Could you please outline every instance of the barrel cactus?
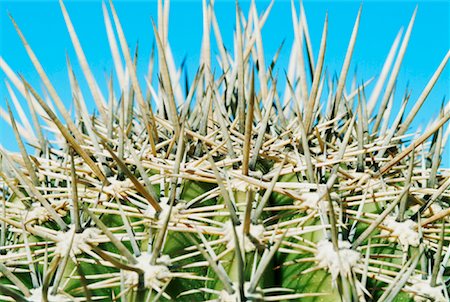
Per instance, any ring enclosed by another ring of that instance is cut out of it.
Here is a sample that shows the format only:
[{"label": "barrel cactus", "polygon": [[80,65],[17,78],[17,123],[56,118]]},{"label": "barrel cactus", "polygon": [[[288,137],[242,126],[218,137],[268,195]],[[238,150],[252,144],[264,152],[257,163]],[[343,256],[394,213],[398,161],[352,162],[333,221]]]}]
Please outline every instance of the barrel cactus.
[{"label": "barrel cactus", "polygon": [[[82,91],[69,59],[67,63],[73,113],[69,112],[12,15],[11,19],[40,78],[46,93],[41,93],[0,58],[9,94],[1,112],[16,136],[19,153],[0,148],[0,227],[0,301],[11,301],[448,301],[450,253],[448,231],[450,171],[439,167],[450,131],[446,125],[450,117],[449,103],[443,105],[439,116],[423,131],[411,131],[411,123],[448,62],[448,52],[409,112],[405,110],[409,97],[406,93],[399,112],[391,114],[394,86],[414,23],[415,11],[403,36],[397,36],[371,94],[366,96],[365,85],[345,85],[359,26],[359,10],[339,78],[329,80],[324,71],[328,24],[326,16],[318,54],[315,58],[303,6],[291,8],[295,35],[287,74],[279,77],[275,67],[279,53],[266,63],[261,32],[273,4],[259,15],[253,2],[246,17],[237,3],[233,52],[224,47],[212,2],[203,1],[203,35],[199,68],[192,82],[184,84],[183,69],[175,66],[168,39],[169,2],[158,1],[158,17],[153,27],[156,44],[144,82],[136,71],[138,53],[129,50],[114,4],[103,4],[105,25],[114,61],[115,77],[108,80],[108,91],[101,91],[91,71],[65,5],[60,1],[62,13],[89,91]],[[211,58],[211,38],[217,40],[217,65]],[[89,114],[86,103],[94,101],[97,114]],[[21,104],[27,104],[30,117],[26,116]]]}]

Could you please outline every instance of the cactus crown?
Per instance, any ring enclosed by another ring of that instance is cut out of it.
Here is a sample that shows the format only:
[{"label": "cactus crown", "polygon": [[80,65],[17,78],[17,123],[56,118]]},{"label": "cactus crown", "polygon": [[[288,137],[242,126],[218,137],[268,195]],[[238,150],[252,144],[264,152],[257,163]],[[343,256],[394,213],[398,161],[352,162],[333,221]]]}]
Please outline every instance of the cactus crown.
[{"label": "cactus crown", "polygon": [[[140,86],[136,72],[137,55],[129,51],[113,2],[102,7],[119,87],[115,89],[111,78],[106,93],[98,88],[64,4],[60,1],[61,9],[90,92],[81,92],[77,77],[68,61],[74,118],[70,115],[15,21],[11,19],[49,95],[44,97],[22,77],[15,74],[2,58],[0,65],[12,87],[9,91],[21,120],[16,120],[8,104],[2,114],[11,124],[21,152],[16,154],[1,148],[0,195],[0,300],[11,301],[285,301],[448,301],[449,251],[448,230],[450,171],[439,168],[441,156],[449,134],[444,128],[450,117],[449,103],[443,107],[439,116],[423,133],[408,134],[411,123],[449,59],[447,54],[411,110],[406,112],[407,95],[394,120],[390,121],[393,88],[412,28],[415,12],[402,40],[398,35],[370,97],[365,94],[366,83],[346,89],[347,74],[358,31],[361,9],[357,16],[340,76],[337,80],[326,78],[324,70],[328,25],[326,17],[318,57],[314,56],[303,6],[292,7],[295,35],[284,90],[279,87],[274,69],[279,53],[269,62],[265,61],[261,31],[273,4],[260,15],[251,3],[247,18],[236,4],[236,29],[233,53],[223,46],[212,3],[203,2],[204,32],[200,65],[194,80],[183,89],[181,70],[175,65],[167,35],[169,2],[158,1],[158,19],[154,29],[158,50],[152,54],[146,85]],[[217,41],[219,71],[211,68],[211,36]],[[86,108],[86,99],[94,100],[98,114],[90,116]],[[25,100],[30,112],[29,122],[15,95]]]}]

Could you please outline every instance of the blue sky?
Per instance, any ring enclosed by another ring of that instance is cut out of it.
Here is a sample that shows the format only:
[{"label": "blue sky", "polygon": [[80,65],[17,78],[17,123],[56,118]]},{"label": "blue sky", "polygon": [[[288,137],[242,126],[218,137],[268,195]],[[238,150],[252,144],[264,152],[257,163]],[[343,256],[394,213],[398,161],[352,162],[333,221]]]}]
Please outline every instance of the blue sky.
[{"label": "blue sky", "polygon": [[[350,71],[352,77],[356,68],[359,82],[378,75],[391,45],[400,28],[406,27],[416,5],[419,7],[411,39],[401,69],[397,86],[396,103],[394,110],[398,108],[407,85],[412,90],[411,101],[416,99],[450,47],[450,1],[364,1],[360,29]],[[70,95],[65,56],[67,52],[74,64],[77,75],[82,79],[82,74],[77,66],[77,60],[57,1],[0,1],[0,54],[14,70],[21,73],[36,87],[41,87],[34,69],[7,15],[8,11],[13,15],[58,91],[70,108]],[[329,30],[326,57],[326,67],[329,72],[339,74],[356,15],[361,2],[357,1],[304,1],[314,52],[318,52],[325,12],[329,13]],[[101,87],[106,89],[105,78],[114,69],[106,35],[100,1],[65,1],[70,15],[92,69]],[[201,1],[171,1],[169,38],[176,63],[180,64],[186,55],[188,69],[192,74],[197,68],[202,32],[202,16]],[[138,40],[141,58],[138,63],[140,76],[145,73],[153,39],[151,18],[156,18],[156,1],[114,1],[129,44],[133,48]],[[279,74],[283,76],[289,57],[289,51],[293,36],[290,1],[277,1],[263,30],[263,39],[267,60],[271,59],[284,39],[285,44],[278,63]],[[443,98],[447,101],[450,94],[450,67],[447,66],[414,123],[414,127],[425,126],[429,119],[436,117]],[[216,0],[215,9],[225,45],[232,50],[232,36],[234,28],[234,1],[224,1]],[[0,143],[9,149],[17,149],[9,127],[5,122],[0,121]],[[0,72],[0,106],[5,107],[6,88],[3,82],[5,75]],[[269,1],[256,1],[259,12],[268,5]],[[450,167],[449,145],[443,162],[444,166]],[[240,1],[242,9],[247,12],[250,1]]]}]

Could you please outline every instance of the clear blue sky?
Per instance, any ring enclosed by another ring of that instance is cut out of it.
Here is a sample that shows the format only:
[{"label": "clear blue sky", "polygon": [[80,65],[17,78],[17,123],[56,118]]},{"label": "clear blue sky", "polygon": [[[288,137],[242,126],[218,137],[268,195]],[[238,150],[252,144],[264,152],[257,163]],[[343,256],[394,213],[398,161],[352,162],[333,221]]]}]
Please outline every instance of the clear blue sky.
[{"label": "clear blue sky", "polygon": [[[407,86],[412,90],[412,101],[416,99],[450,47],[450,1],[364,1],[360,29],[350,71],[351,76],[356,68],[359,82],[378,75],[388,51],[398,31],[402,26],[406,28],[415,6],[419,5],[416,21],[399,76],[395,110],[398,106]],[[77,75],[82,78],[68,33],[57,1],[0,1],[0,54],[14,70],[21,73],[37,87],[41,87],[34,69],[7,15],[11,13],[21,28],[59,93],[70,108],[70,93],[65,60],[67,52],[74,63]],[[329,13],[329,37],[326,58],[327,71],[339,74],[360,1],[304,1],[314,52],[318,51],[325,12]],[[78,1],[65,2],[92,69],[101,87],[106,90],[105,77],[114,69],[107,40],[100,1]],[[171,1],[169,40],[177,65],[187,56],[187,68],[192,74],[197,68],[202,32],[202,14],[201,1]],[[153,40],[151,18],[156,18],[156,1],[114,1],[129,44],[133,48],[138,40],[140,49],[139,74],[144,74]],[[283,75],[288,61],[293,34],[290,7],[290,1],[277,1],[263,30],[263,39],[267,60],[271,59],[282,41],[287,40],[278,64],[279,75]],[[425,126],[429,119],[436,117],[442,100],[448,101],[450,85],[450,68],[448,65],[415,121],[413,127]],[[216,1],[215,9],[225,45],[232,50],[232,34],[235,26],[234,1]],[[5,122],[0,121],[0,143],[10,149],[17,149],[9,127]],[[0,72],[0,106],[5,107],[6,88],[3,82],[5,75]],[[450,167],[449,146],[443,161],[444,166]],[[257,1],[259,12],[268,5],[269,1]],[[241,1],[241,8],[247,13],[250,1]],[[89,100],[90,94],[84,95]]]}]

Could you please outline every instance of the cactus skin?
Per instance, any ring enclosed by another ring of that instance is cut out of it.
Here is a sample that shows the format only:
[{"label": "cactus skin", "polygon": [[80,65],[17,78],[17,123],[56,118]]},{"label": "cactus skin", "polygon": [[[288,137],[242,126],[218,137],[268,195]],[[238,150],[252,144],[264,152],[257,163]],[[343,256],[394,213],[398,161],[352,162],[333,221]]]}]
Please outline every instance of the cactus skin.
[{"label": "cactus skin", "polygon": [[[23,78],[16,77],[2,59],[0,67],[28,105],[34,122],[31,130],[23,120],[16,120],[7,103],[9,119],[21,153],[13,153],[0,146],[0,202],[0,301],[290,301],[447,301],[449,272],[448,207],[450,192],[450,171],[439,167],[442,150],[450,132],[443,129],[450,118],[449,103],[443,108],[438,119],[414,139],[404,135],[409,126],[380,119],[386,109],[382,103],[378,112],[373,111],[381,96],[375,90],[367,103],[361,86],[345,92],[349,60],[327,98],[322,86],[327,75],[322,72],[328,25],[326,18],[317,64],[313,62],[309,38],[304,47],[295,38],[293,48],[305,47],[307,55],[290,59],[294,72],[287,75],[286,91],[280,95],[273,69],[277,59],[266,69],[262,49],[261,31],[266,15],[260,17],[252,3],[247,28],[239,17],[236,26],[235,55],[219,48],[220,78],[211,69],[210,33],[215,17],[213,3],[204,4],[204,35],[201,67],[183,95],[167,39],[168,23],[164,14],[159,14],[155,31],[159,64],[156,70],[151,69],[147,88],[139,86],[136,73],[137,52],[130,55],[114,5],[103,6],[107,29],[113,31],[112,21],[119,40],[110,35],[111,49],[121,55],[114,58],[120,93],[114,90],[111,79],[106,102],[89,70],[65,6],[61,0],[61,8],[99,114],[89,117],[84,101],[88,94],[81,91],[69,61],[68,66],[75,116],[71,119],[32,53],[31,58],[50,95],[48,102]],[[298,18],[294,6],[296,35],[298,27],[309,37],[303,6]],[[360,18],[359,11],[346,57],[351,58]],[[313,82],[304,84],[305,62],[310,64]],[[449,52],[437,70],[431,81],[436,81],[449,58]],[[158,12],[167,11],[169,3],[158,2]],[[29,154],[23,143],[31,144],[34,155]],[[11,17],[26,47],[25,37]],[[218,31],[213,28],[217,42],[222,41]],[[415,112],[410,111],[405,121],[415,117]],[[60,114],[51,113],[54,104]],[[316,99],[327,104],[322,109]],[[122,54],[128,71],[123,70]]]}]

